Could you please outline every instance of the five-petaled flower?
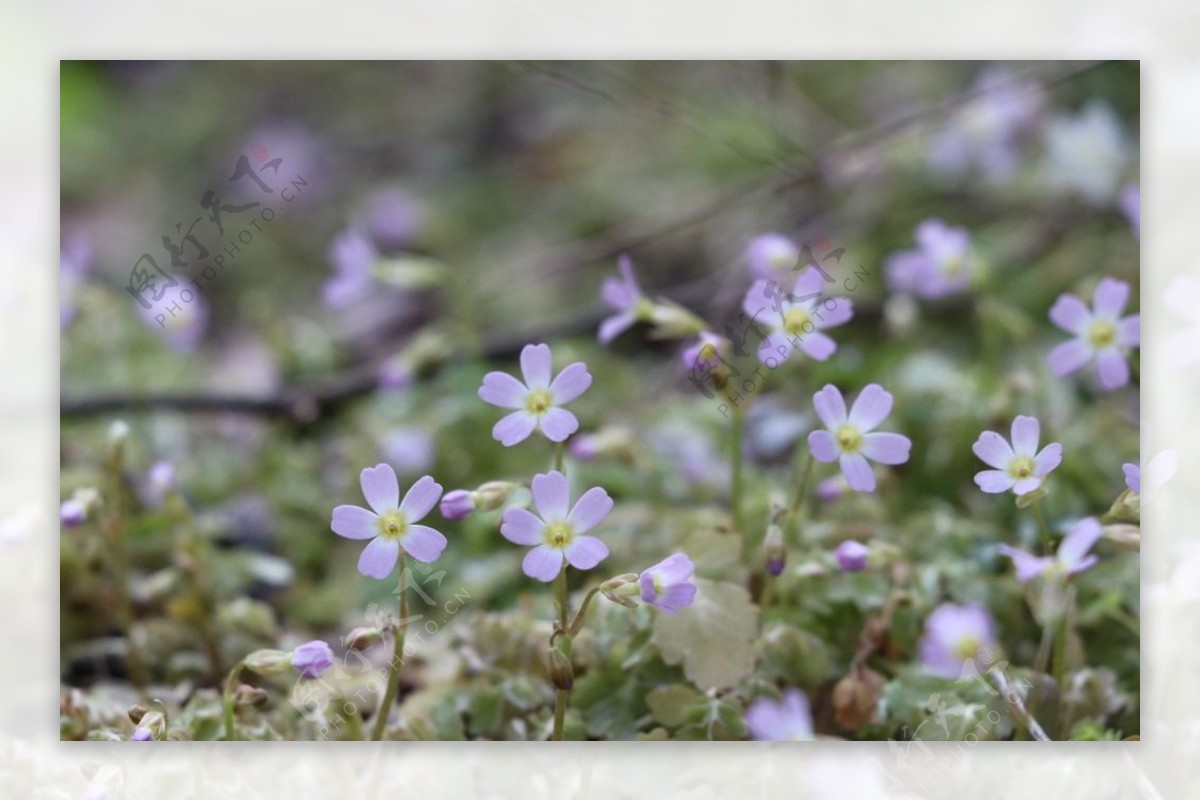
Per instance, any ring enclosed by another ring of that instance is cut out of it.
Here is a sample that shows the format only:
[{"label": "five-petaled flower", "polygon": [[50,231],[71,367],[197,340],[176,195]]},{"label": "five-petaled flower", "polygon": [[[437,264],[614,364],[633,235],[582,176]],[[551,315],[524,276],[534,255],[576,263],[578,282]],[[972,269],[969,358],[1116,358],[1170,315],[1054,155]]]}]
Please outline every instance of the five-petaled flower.
[{"label": "five-petaled flower", "polygon": [[698,588],[693,582],[694,564],[684,553],[676,553],[642,572],[639,578],[640,593],[643,601],[671,615],[678,615],[678,609],[692,604]]},{"label": "five-petaled flower", "polygon": [[767,335],[761,341],[757,354],[760,362],[769,366],[774,362],[785,362],[797,347],[814,360],[825,361],[836,351],[837,345],[823,330],[841,325],[849,321],[853,314],[851,301],[844,298],[820,298],[826,278],[820,269],[809,265],[796,280],[792,295],[787,295],[775,281],[759,279],[749,289],[743,300],[743,310],[747,319],[767,330]]},{"label": "five-petaled flower", "polygon": [[604,489],[596,487],[587,490],[571,509],[569,486],[562,472],[552,471],[534,476],[531,487],[534,503],[538,511],[537,515],[521,507],[508,508],[502,515],[501,535],[515,544],[534,546],[524,558],[523,569],[527,576],[545,582],[552,581],[567,564],[582,570],[591,569],[608,555],[608,548],[599,538],[585,534],[605,520],[613,506],[613,501]]},{"label": "five-petaled flower", "polygon": [[604,301],[617,312],[601,322],[598,333],[598,342],[606,345],[637,322],[649,318],[653,311],[653,304],[644,296],[635,276],[631,259],[628,255],[621,254],[618,259],[618,267],[620,278],[607,278],[602,285],[601,294]]},{"label": "five-petaled flower", "polygon": [[1040,426],[1036,418],[1022,415],[1015,418],[1011,427],[1012,445],[998,433],[991,431],[983,431],[972,447],[973,452],[993,469],[978,472],[974,478],[976,484],[986,493],[1001,493],[1010,490],[1019,496],[1038,490],[1047,475],[1059,465],[1062,459],[1062,446],[1058,443],[1050,443],[1039,452]]},{"label": "five-petaled flower", "polygon": [[1126,385],[1130,379],[1126,352],[1140,345],[1140,315],[1121,316],[1129,300],[1130,288],[1129,283],[1105,277],[1097,284],[1091,310],[1078,295],[1067,293],[1061,294],[1050,310],[1049,317],[1054,324],[1076,337],[1053,348],[1048,355],[1049,366],[1056,375],[1064,376],[1079,370],[1094,359],[1100,385],[1107,391]]},{"label": "five-petaled flower", "polygon": [[1096,518],[1091,517],[1078,521],[1066,534],[1060,544],[1055,556],[1037,557],[1023,550],[1006,545],[997,546],[997,552],[1012,559],[1018,581],[1024,583],[1041,574],[1057,577],[1071,576],[1089,569],[1098,562],[1098,557],[1088,553],[1102,535],[1102,527]]},{"label": "five-petaled flower", "polygon": [[926,299],[942,298],[967,289],[977,268],[977,260],[972,251],[969,234],[965,229],[947,226],[940,219],[928,219],[919,224],[914,235],[918,249],[898,252],[889,257],[885,263],[885,271],[889,287],[894,291],[911,293]]},{"label": "five-petaled flower", "polygon": [[841,393],[834,385],[827,385],[815,394],[813,400],[816,413],[827,429],[810,432],[808,439],[813,457],[822,462],[838,461],[849,486],[856,491],[871,492],[876,488],[876,480],[868,459],[888,465],[897,465],[908,461],[911,445],[909,438],[899,434],[872,431],[890,414],[893,402],[893,396],[877,384],[870,384],[862,390],[848,413]]},{"label": "five-petaled flower", "polygon": [[765,697],[760,697],[750,704],[745,714],[745,722],[750,735],[754,740],[769,741],[804,741],[814,739],[813,727],[809,703],[805,694],[796,689],[790,689],[783,692],[780,701]]},{"label": "five-petaled flower", "polygon": [[424,476],[413,485],[401,501],[396,473],[391,466],[382,463],[372,468],[365,468],[361,474],[361,488],[371,510],[351,505],[340,505],[333,510],[331,527],[336,534],[351,539],[370,539],[358,562],[358,571],[368,577],[384,579],[391,573],[399,557],[401,549],[422,562],[434,562],[448,544],[445,536],[433,528],[416,524],[436,506],[444,488],[430,476]]},{"label": "five-petaled flower", "polygon": [[515,410],[497,422],[492,431],[493,437],[508,448],[524,440],[537,429],[550,440],[557,443],[565,440],[579,428],[576,416],[561,406],[583,395],[593,381],[583,361],[570,364],[551,380],[553,362],[550,348],[544,344],[524,346],[520,355],[520,362],[524,383],[508,374],[496,371],[486,374],[478,391],[479,397],[492,405]]},{"label": "five-petaled flower", "polygon": [[948,678],[961,678],[964,674],[988,665],[995,661],[996,642],[992,618],[985,608],[976,604],[958,605],[946,603],[936,608],[926,619],[924,634],[918,645],[919,659],[926,669],[935,674]]},{"label": "five-petaled flower", "polygon": [[784,277],[789,271],[795,272],[800,266],[801,250],[792,239],[777,233],[767,233],[755,237],[749,244],[745,252],[745,259],[748,269],[755,278],[767,280]]}]

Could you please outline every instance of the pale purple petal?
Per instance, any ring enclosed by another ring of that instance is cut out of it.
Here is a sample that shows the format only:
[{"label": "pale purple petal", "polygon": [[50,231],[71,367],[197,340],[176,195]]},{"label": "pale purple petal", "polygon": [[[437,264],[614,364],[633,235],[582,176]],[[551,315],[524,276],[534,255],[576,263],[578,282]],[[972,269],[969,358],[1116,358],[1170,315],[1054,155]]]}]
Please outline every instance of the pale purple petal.
[{"label": "pale purple petal", "polygon": [[1135,493],[1140,493],[1140,468],[1137,464],[1127,463],[1122,466],[1127,487]]},{"label": "pale purple petal", "polygon": [[583,394],[592,384],[592,376],[588,373],[586,364],[582,362],[575,362],[564,368],[553,381],[550,386],[550,390],[554,398],[554,402],[559,405],[571,402]]},{"label": "pale purple petal", "polygon": [[337,535],[350,539],[369,539],[379,534],[378,517],[375,513],[360,507],[349,505],[339,505],[333,509],[331,527]]},{"label": "pale purple petal", "polygon": [[1129,380],[1129,368],[1125,357],[1117,348],[1109,348],[1099,353],[1097,360],[1097,371],[1100,385],[1106,390],[1112,390],[1126,385]]},{"label": "pale purple petal", "polygon": [[563,568],[564,556],[562,551],[551,548],[547,545],[542,544],[533,548],[526,554],[522,565],[523,571],[527,576],[543,582],[549,582],[554,580]]},{"label": "pale purple petal", "polygon": [[367,544],[360,557],[358,564],[358,569],[361,574],[376,579],[383,579],[388,577],[396,565],[400,551],[400,546],[396,540],[382,537],[376,537]]},{"label": "pale purple petal", "polygon": [[497,422],[493,428],[492,437],[507,447],[510,447],[526,439],[534,431],[538,424],[538,418],[523,410],[510,413]]},{"label": "pale purple petal", "polygon": [[516,544],[529,546],[536,545],[542,542],[542,535],[545,525],[543,521],[531,512],[521,507],[512,507],[504,511],[500,530],[502,535],[508,540]]},{"label": "pale purple petal", "polygon": [[1040,574],[1053,563],[1053,559],[1049,557],[1036,557],[1023,550],[1000,544],[997,548],[998,553],[1008,557],[1012,560],[1017,580],[1023,583],[1028,581]]},{"label": "pale purple petal", "polygon": [[1093,303],[1096,315],[1109,319],[1118,319],[1124,310],[1129,298],[1130,288],[1128,283],[1110,278],[1103,278],[1096,287]]},{"label": "pale purple petal", "polygon": [[816,430],[809,434],[808,441],[813,457],[818,461],[826,463],[835,461],[838,457],[839,449],[833,436],[828,430]]},{"label": "pale purple petal", "polygon": [[764,337],[756,353],[760,363],[771,366],[773,361],[779,363],[786,362],[790,357],[795,349],[790,337],[782,331],[776,331]]},{"label": "pale purple petal", "polygon": [[1083,300],[1074,294],[1064,293],[1058,297],[1049,312],[1049,318],[1058,327],[1070,333],[1078,335],[1084,335],[1092,319],[1092,313]]},{"label": "pale purple petal", "polygon": [[430,476],[426,475],[415,482],[406,494],[399,508],[405,514],[407,522],[412,523],[423,519],[434,507],[442,496],[443,487]]},{"label": "pale purple petal", "polygon": [[360,479],[361,486],[364,496],[373,510],[379,514],[385,514],[397,509],[400,498],[398,480],[394,469],[386,463],[381,463],[372,468],[366,468],[361,472]]},{"label": "pale purple petal", "polygon": [[698,589],[694,584],[687,583],[673,585],[666,587],[661,595],[654,601],[649,602],[667,614],[678,615],[678,608],[692,605]]},{"label": "pale purple petal", "polygon": [[1094,352],[1089,343],[1081,338],[1067,341],[1056,346],[1049,353],[1047,359],[1051,371],[1057,376],[1061,377],[1077,371],[1090,361]]},{"label": "pale purple petal", "polygon": [[668,585],[682,583],[688,581],[693,577],[695,568],[691,559],[685,553],[675,553],[643,572],[661,576],[663,582]]},{"label": "pale purple petal", "polygon": [[861,448],[861,453],[868,458],[882,464],[891,465],[903,464],[909,460],[911,441],[908,437],[894,433],[872,432],[864,436]]},{"label": "pale purple petal", "polygon": [[526,386],[531,390],[543,389],[548,388],[550,382],[552,370],[552,353],[548,345],[542,344],[524,346],[520,355],[520,363]]},{"label": "pale purple petal", "polygon": [[837,344],[833,339],[817,330],[810,333],[800,335],[800,349],[811,358],[817,361],[825,361],[837,351]]},{"label": "pale purple petal", "polygon": [[514,377],[506,373],[494,371],[486,374],[478,391],[478,396],[487,403],[503,408],[516,409],[522,408],[528,391],[526,387]]},{"label": "pale purple petal", "polygon": [[558,522],[566,519],[569,508],[569,486],[565,477],[560,471],[551,471],[547,473],[534,475],[531,485],[531,489],[535,504],[542,518],[548,523]]},{"label": "pale purple petal", "polygon": [[1036,418],[1024,415],[1019,415],[1014,420],[1011,427],[1011,439],[1013,452],[1018,455],[1032,456],[1036,454],[1040,436],[1040,423]]},{"label": "pale purple petal", "polygon": [[788,728],[780,705],[768,698],[759,698],[752,703],[745,713],[745,721],[749,734],[754,740],[767,741],[782,741],[788,739]]},{"label": "pale purple petal", "polygon": [[814,408],[821,421],[828,429],[833,430],[847,422],[848,416],[842,394],[834,385],[828,384],[812,396]]},{"label": "pale purple petal", "polygon": [[865,457],[860,454],[842,454],[839,459],[840,466],[849,486],[853,489],[860,492],[873,492],[876,486],[875,476]]},{"label": "pale purple petal", "polygon": [[581,533],[591,530],[605,519],[613,508],[614,502],[604,489],[598,487],[594,487],[585,492],[572,509],[567,519],[572,523],[576,532]]},{"label": "pale purple petal", "polygon": [[821,294],[825,287],[826,280],[823,274],[815,266],[809,265],[801,273],[795,282],[792,294],[802,302],[815,300],[815,296]]},{"label": "pale purple petal", "polygon": [[778,316],[772,306],[767,302],[767,298],[771,296],[771,283],[766,280],[760,279],[754,282],[744,296],[742,308],[746,316],[746,320],[757,320],[761,323],[764,318],[773,319]]},{"label": "pale purple petal", "polygon": [[641,294],[641,290],[633,269],[633,263],[631,258],[626,254],[620,254],[618,257],[618,269],[624,282],[631,292],[636,296]]},{"label": "pale purple petal", "polygon": [[567,410],[559,407],[553,407],[546,411],[541,418],[540,423],[541,430],[549,440],[556,443],[564,441],[579,428],[579,423],[574,414]]},{"label": "pale purple petal", "polygon": [[794,242],[778,233],[767,233],[754,238],[747,247],[745,257],[750,273],[759,278],[766,278],[772,275],[795,267],[799,257],[799,250]]},{"label": "pale purple petal", "polygon": [[1007,472],[1000,470],[987,470],[976,473],[974,480],[981,490],[988,493],[1000,493],[1005,492],[1013,488],[1015,481]]},{"label": "pale purple petal", "polygon": [[1069,571],[1078,568],[1084,557],[1100,539],[1102,534],[1102,528],[1097,519],[1089,517],[1081,520],[1068,531],[1059,546],[1057,556],[1061,564]]},{"label": "pale purple petal", "polygon": [[1009,444],[1002,436],[995,432],[989,431],[983,431],[971,449],[981,460],[990,466],[1002,470],[1006,469],[1014,454],[1013,448]]},{"label": "pale purple petal", "polygon": [[632,311],[626,311],[609,317],[603,320],[598,330],[598,341],[606,346],[622,333],[632,327],[636,321],[636,314]]},{"label": "pale purple petal", "polygon": [[869,547],[855,540],[844,540],[833,552],[840,570],[844,572],[859,572],[867,569],[870,550]]},{"label": "pale purple petal", "polygon": [[1126,317],[1118,322],[1118,332],[1120,345],[1124,347],[1136,347],[1140,346],[1140,313]]},{"label": "pale purple petal", "polygon": [[1042,483],[1042,478],[1034,476],[1027,478],[1016,480],[1012,488],[1015,495],[1020,496],[1030,493],[1038,489]]},{"label": "pale purple petal", "polygon": [[893,396],[878,384],[870,384],[862,390],[852,406],[848,416],[848,421],[862,432],[869,432],[881,423],[890,413],[893,403]]},{"label": "pale purple petal", "polygon": [[1038,477],[1044,477],[1053,470],[1061,463],[1062,457],[1062,445],[1059,443],[1050,443],[1037,454],[1035,458],[1035,466],[1034,475]]},{"label": "pale purple petal", "polygon": [[609,552],[603,541],[596,537],[584,535],[575,537],[571,543],[563,550],[569,564],[581,570],[591,569],[607,556]]},{"label": "pale purple petal", "polygon": [[430,563],[436,561],[447,545],[447,539],[442,533],[430,527],[422,525],[409,525],[405,534],[400,540],[400,544],[408,554],[423,562]]},{"label": "pale purple petal", "polygon": [[823,301],[814,309],[813,320],[818,329],[836,327],[849,321],[853,316],[853,303],[847,298],[831,298]]}]

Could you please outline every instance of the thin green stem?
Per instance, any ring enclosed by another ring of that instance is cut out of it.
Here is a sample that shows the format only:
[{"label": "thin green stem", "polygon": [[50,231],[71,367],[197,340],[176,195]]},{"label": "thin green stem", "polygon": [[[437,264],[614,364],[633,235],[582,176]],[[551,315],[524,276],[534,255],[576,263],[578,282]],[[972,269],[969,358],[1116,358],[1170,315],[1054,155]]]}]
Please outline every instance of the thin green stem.
[{"label": "thin green stem", "polygon": [[1073,589],[1066,594],[1056,633],[1054,660],[1054,679],[1061,692],[1065,692],[1066,688],[1064,682],[1066,671],[1067,643],[1074,597]]},{"label": "thin green stem", "polygon": [[[557,602],[559,610],[559,624],[564,633],[559,640],[559,646],[567,660],[571,660],[572,640],[568,625],[569,614],[568,605],[567,568],[564,564],[557,577],[555,586]],[[554,727],[551,740],[558,741],[564,740],[564,727],[566,710],[569,703],[570,690],[556,689],[554,720]]]},{"label": "thin green stem", "polygon": [[555,453],[555,470],[561,473],[565,476],[565,442],[560,442],[556,444]]},{"label": "thin green stem", "polygon": [[403,654],[408,614],[406,556],[405,552],[401,550],[399,561],[399,574],[398,587],[400,616],[394,638],[395,642],[393,655],[390,663],[386,691],[373,726],[372,741],[382,740],[393,703],[398,692],[401,665],[403,661]]},{"label": "thin green stem", "polygon": [[111,494],[102,530],[113,555],[112,563],[117,602],[117,617],[126,641],[129,676],[132,683],[143,697],[145,696],[145,675],[140,652],[135,641],[133,607],[130,589],[130,560],[124,537],[125,524],[124,515],[124,501],[125,489],[122,479],[122,463],[119,457],[115,457],[109,466]]},{"label": "thin green stem", "polygon": [[574,618],[566,629],[564,634],[573,638],[578,635],[582,628],[585,616],[594,597],[601,591],[598,586],[591,589],[585,597],[581,605]]},{"label": "thin green stem", "polygon": [[234,741],[238,739],[235,723],[234,712],[234,692],[243,666],[243,662],[238,662],[229,673],[223,685],[223,704],[225,737],[225,741]]},{"label": "thin green stem", "polygon": [[788,520],[786,526],[786,540],[795,547],[799,547],[798,536],[799,526],[807,497],[807,491],[810,483],[814,465],[814,460],[810,450],[807,455],[788,510]]},{"label": "thin green stem", "polygon": [[731,509],[734,529],[745,538],[742,526],[743,457],[742,447],[744,428],[744,412],[739,408],[735,408],[732,413],[731,426],[730,452],[731,468]]},{"label": "thin green stem", "polygon": [[1054,553],[1053,535],[1039,500],[1032,504],[1035,514],[1038,519],[1043,541],[1043,554],[1048,556]]}]

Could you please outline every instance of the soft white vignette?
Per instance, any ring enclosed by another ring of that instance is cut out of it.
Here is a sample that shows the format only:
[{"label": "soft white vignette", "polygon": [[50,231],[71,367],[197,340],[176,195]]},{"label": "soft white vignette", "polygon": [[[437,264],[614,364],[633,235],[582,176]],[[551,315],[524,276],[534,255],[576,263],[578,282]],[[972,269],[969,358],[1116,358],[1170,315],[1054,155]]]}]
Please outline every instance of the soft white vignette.
[{"label": "soft white vignette", "polygon": [[[0,151],[0,320],[0,574],[0,796],[70,798],[104,789],[112,797],[725,797],[1194,797],[1200,794],[1200,692],[1194,679],[1200,672],[1200,552],[1196,454],[1200,365],[1179,368],[1180,349],[1200,348],[1200,308],[1189,321],[1166,309],[1162,300],[1173,278],[1200,272],[1192,229],[1199,218],[1200,131],[1200,14],[1184,3],[1016,2],[951,7],[940,2],[847,2],[817,6],[780,2],[700,3],[696,0],[559,3],[449,0],[419,6],[374,1],[334,9],[268,0],[252,4],[87,3],[80,0],[0,12],[0,87],[6,108]],[[547,744],[145,744],[58,743],[54,709],[58,694],[57,545],[57,254],[58,58],[162,58],[482,58],[866,58],[1111,58],[1143,58],[1143,381],[1148,390],[1143,412],[1153,424],[1155,445],[1180,452],[1179,471],[1146,509],[1143,552],[1143,724],[1141,744],[928,744],[937,756],[929,762],[913,748],[906,768],[887,744],[565,744],[552,752]]]}]

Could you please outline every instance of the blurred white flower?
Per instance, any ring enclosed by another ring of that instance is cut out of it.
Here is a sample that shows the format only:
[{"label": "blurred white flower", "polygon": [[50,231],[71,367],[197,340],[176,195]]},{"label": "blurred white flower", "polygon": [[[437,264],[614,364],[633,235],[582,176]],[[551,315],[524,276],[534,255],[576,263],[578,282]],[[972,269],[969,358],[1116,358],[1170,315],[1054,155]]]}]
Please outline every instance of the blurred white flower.
[{"label": "blurred white flower", "polygon": [[1104,101],[1092,100],[1077,115],[1055,117],[1046,126],[1046,159],[1044,177],[1051,186],[1078,193],[1092,203],[1113,203],[1122,184],[1123,172],[1130,163],[1131,148],[1114,111]]}]

